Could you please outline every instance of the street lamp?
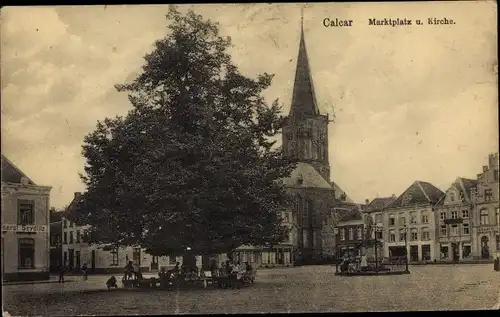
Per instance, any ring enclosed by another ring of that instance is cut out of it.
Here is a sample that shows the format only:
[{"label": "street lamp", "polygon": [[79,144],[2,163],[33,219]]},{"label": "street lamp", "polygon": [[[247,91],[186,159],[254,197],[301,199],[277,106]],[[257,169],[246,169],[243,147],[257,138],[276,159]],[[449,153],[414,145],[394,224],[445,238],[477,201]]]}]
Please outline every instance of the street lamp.
[{"label": "street lamp", "polygon": [[405,240],[405,267],[407,273],[408,271],[408,256],[407,239],[407,235],[408,229],[405,224],[402,230],[404,234]]},{"label": "street lamp", "polygon": [[383,231],[383,227],[379,226],[375,226],[375,238],[374,236],[375,244],[375,271],[378,272],[378,248],[377,250],[378,244],[378,240],[377,235],[378,233]]},{"label": "street lamp", "polygon": [[339,259],[338,244],[338,239],[339,231],[338,227],[335,227],[334,229],[335,243],[335,247],[336,253],[335,251],[336,256],[335,257],[336,273],[338,273],[338,263]]}]

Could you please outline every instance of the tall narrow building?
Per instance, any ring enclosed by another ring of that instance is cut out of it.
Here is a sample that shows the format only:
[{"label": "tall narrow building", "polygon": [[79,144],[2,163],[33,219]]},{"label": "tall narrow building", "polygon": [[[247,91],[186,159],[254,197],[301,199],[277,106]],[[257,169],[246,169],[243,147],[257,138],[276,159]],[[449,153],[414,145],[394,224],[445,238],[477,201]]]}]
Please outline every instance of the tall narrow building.
[{"label": "tall narrow building", "polygon": [[283,129],[283,145],[285,155],[297,159],[299,162],[308,163],[313,166],[322,177],[330,184],[330,172],[328,152],[328,115],[321,115],[317,104],[311,72],[307,52],[303,27],[303,17],[301,23],[301,32],[291,106],[286,126]]}]

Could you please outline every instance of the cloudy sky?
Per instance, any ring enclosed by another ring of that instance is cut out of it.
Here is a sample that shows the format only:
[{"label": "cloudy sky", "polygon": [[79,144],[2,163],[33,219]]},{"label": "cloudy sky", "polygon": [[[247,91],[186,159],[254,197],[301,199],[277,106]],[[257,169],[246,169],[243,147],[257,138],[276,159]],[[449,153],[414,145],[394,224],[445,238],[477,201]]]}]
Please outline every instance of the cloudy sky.
[{"label": "cloudy sky", "polygon": [[[487,154],[498,151],[496,5],[492,2],[466,2],[462,3],[319,4],[309,6],[303,11],[306,40],[320,110],[324,113],[336,112],[336,123],[329,125],[331,177],[356,201],[400,193],[415,180],[428,181],[445,190],[458,175],[473,178],[487,162]],[[153,41],[166,35],[166,6],[82,6],[78,7],[8,7],[1,10],[2,152],[37,183],[52,186],[51,203],[55,208],[69,204],[74,192],[85,190],[77,174],[83,171],[81,148],[83,137],[94,129],[97,120],[126,113],[130,106],[126,95],[115,90],[113,85],[129,81],[139,73],[145,54],[151,50]],[[220,22],[221,34],[233,37],[233,60],[247,76],[264,72],[275,73],[274,85],[265,94],[270,101],[279,98],[287,113],[290,103],[300,30],[300,6],[296,4],[259,4],[255,5],[204,5],[180,6],[181,11],[191,8],[208,18]],[[368,25],[368,18],[386,18],[426,19],[430,17],[451,18],[457,23],[450,26],[374,27]],[[324,28],[323,18],[354,20],[351,28]]]}]

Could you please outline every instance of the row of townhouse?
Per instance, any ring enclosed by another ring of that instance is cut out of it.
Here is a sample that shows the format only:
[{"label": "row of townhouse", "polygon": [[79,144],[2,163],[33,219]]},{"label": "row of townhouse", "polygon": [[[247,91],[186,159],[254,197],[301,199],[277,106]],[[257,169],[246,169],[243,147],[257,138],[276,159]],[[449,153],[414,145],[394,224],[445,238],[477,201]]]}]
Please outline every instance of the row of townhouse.
[{"label": "row of townhouse", "polygon": [[[491,259],[500,252],[499,178],[498,153],[489,155],[489,165],[483,167],[483,172],[477,175],[477,179],[457,178],[448,189],[444,192],[428,182],[417,181],[412,184],[399,196],[376,198],[366,206],[364,213],[370,216],[371,221],[378,230],[374,230],[372,234],[383,244],[383,257],[403,256],[407,254],[411,262],[463,261],[485,259]],[[338,226],[343,226],[341,221]]]}]

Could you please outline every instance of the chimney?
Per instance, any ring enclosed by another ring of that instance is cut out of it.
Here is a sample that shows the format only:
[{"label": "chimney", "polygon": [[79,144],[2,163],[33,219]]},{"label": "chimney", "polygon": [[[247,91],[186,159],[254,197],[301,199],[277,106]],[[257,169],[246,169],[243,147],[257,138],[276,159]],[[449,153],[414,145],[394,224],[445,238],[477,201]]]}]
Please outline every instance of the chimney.
[{"label": "chimney", "polygon": [[50,209],[50,213],[55,213],[56,211],[55,207],[51,207]]},{"label": "chimney", "polygon": [[80,197],[81,196],[81,192],[74,192],[74,199],[76,199]]},{"label": "chimney", "polygon": [[483,173],[488,171],[488,166],[483,166]]},{"label": "chimney", "polygon": [[365,205],[368,205],[369,203],[369,199],[365,199]]}]

